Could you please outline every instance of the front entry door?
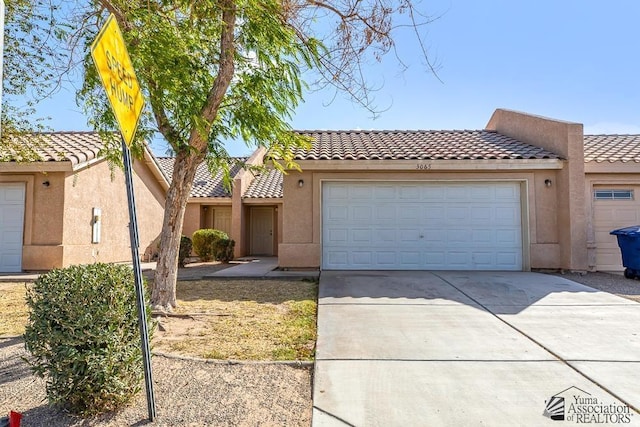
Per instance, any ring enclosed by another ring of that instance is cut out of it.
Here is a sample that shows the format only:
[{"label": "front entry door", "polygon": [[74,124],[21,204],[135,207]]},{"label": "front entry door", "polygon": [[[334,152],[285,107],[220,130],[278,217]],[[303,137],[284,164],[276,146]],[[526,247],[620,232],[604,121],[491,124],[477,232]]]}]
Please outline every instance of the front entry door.
[{"label": "front entry door", "polygon": [[258,255],[273,256],[273,208],[269,207],[255,207],[251,209],[251,255]]}]

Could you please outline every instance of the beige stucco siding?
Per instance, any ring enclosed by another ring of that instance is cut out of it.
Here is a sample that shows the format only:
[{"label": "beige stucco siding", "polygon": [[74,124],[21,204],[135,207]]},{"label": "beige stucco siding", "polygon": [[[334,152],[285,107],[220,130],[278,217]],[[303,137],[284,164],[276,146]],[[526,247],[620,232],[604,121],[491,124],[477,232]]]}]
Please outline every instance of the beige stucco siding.
[{"label": "beige stucco siding", "polygon": [[[523,255],[525,268],[562,268],[558,255],[560,251],[557,212],[557,189],[555,185],[545,186],[545,179],[556,180],[556,169],[548,170],[521,170],[510,172],[469,172],[461,171],[451,172],[437,171],[433,172],[367,171],[359,172],[323,171],[291,172],[284,177],[283,188],[284,193],[283,206],[283,240],[279,247],[279,263],[281,267],[296,268],[302,267],[316,268],[321,265],[321,229],[322,217],[321,194],[323,182],[338,180],[350,181],[415,182],[515,182],[520,183],[522,202]],[[301,178],[304,182],[303,187],[298,186]]]},{"label": "beige stucco siding", "polygon": [[[107,162],[102,161],[80,171],[67,173],[64,183],[65,190],[63,232],[63,266],[95,262],[122,262],[131,260],[130,238],[128,229],[129,217],[124,172],[119,169],[110,170]],[[160,235],[164,206],[163,190],[144,163],[137,160],[134,164],[134,189],[136,201],[136,208],[141,254],[145,253],[146,249]],[[101,212],[100,243],[92,243],[93,208],[99,208]]]},{"label": "beige stucco siding", "polygon": [[588,212],[586,206],[585,191],[584,137],[582,124],[563,121],[506,110],[498,109],[493,114],[486,128],[529,144],[540,147],[562,156],[565,160],[565,167],[557,171],[553,184],[557,189],[556,207],[558,213],[556,217],[560,252],[560,267],[575,270],[584,270],[588,269],[587,228]]},{"label": "beige stucco siding", "polygon": [[23,235],[23,243],[22,268],[26,270],[35,269],[47,269],[61,265],[63,249],[62,245],[64,190],[64,180],[65,174],[61,172],[52,172],[46,173],[35,172],[31,173],[0,174],[0,182],[10,182],[23,183],[25,187],[25,211]]}]

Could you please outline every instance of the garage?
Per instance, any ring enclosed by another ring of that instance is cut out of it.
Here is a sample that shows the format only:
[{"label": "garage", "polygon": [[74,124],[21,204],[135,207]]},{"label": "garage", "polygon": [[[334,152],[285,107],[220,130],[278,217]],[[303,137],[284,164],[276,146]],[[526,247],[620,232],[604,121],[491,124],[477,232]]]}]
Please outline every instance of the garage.
[{"label": "garage", "polygon": [[322,183],[322,268],[330,270],[523,270],[522,212],[519,182],[349,182],[331,181]]},{"label": "garage", "polygon": [[596,247],[596,270],[601,271],[623,271],[621,253],[617,243],[617,238],[609,234],[611,230],[640,224],[640,203],[636,197],[640,187],[628,185],[594,186],[593,197],[593,219]]},{"label": "garage", "polygon": [[20,272],[22,269],[22,255],[25,190],[24,184],[10,183],[12,184],[0,184],[0,272]]}]

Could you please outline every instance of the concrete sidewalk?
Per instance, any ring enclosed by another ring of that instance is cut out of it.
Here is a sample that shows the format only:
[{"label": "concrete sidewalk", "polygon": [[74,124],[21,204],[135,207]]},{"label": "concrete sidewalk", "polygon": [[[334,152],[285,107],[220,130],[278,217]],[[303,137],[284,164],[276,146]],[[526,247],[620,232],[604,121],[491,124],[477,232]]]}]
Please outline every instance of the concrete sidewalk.
[{"label": "concrete sidewalk", "polygon": [[[485,425],[490,426],[558,426],[558,422],[542,415],[545,410],[565,419],[561,424],[640,425],[640,389],[640,304],[587,287],[556,276],[516,272],[340,272],[324,271],[320,279],[316,365],[314,377],[314,426],[420,425],[447,426]],[[564,398],[564,408],[553,406]]]},{"label": "concrete sidewalk", "polygon": [[[224,265],[224,269],[218,269],[219,264],[211,266],[206,263],[193,263],[184,268],[178,269],[178,280],[187,280],[226,279],[257,278],[272,279],[317,280],[319,276],[319,270],[278,270],[278,257],[249,257],[232,261],[230,266]],[[41,272],[29,272],[25,273],[0,273],[0,282],[30,282],[36,280]],[[141,263],[142,272],[147,276],[151,276],[156,268],[156,262]]]}]

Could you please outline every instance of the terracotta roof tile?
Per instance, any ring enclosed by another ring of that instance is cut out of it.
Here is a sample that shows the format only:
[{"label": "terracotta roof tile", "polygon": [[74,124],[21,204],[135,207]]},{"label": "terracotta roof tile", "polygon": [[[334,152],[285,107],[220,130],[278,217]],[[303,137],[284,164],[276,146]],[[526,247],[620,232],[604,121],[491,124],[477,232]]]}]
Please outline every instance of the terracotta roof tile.
[{"label": "terracotta roof tile", "polygon": [[542,148],[527,144],[492,131],[478,130],[428,131],[420,130],[416,131],[300,131],[299,133],[313,138],[313,147],[308,150],[298,149],[295,153],[295,160],[448,160],[499,159],[559,159],[559,156]]},{"label": "terracotta roof tile", "polygon": [[74,166],[97,158],[99,150],[103,148],[104,144],[101,138],[97,132],[43,132],[36,135],[30,134],[22,135],[15,137],[25,139],[30,138],[41,137],[42,141],[35,145],[34,149],[41,158],[42,162],[71,162]]},{"label": "terracotta roof tile", "polygon": [[283,178],[282,173],[279,171],[275,169],[261,173],[254,179],[242,198],[283,198],[283,193],[282,188]]},{"label": "terracotta roof tile", "polygon": [[[214,177],[209,170],[206,164],[203,163],[198,166],[194,180],[190,196],[196,198],[200,197],[219,198],[231,198],[231,193],[224,187],[223,176],[223,172],[217,172]],[[175,157],[161,157],[157,159],[163,173],[170,183],[172,177],[173,169]],[[242,162],[247,160],[244,158],[237,158],[235,164],[231,167],[230,174],[232,177],[242,168]]]},{"label": "terracotta roof tile", "polygon": [[585,162],[631,162],[640,163],[640,135],[584,135],[584,152]]}]

